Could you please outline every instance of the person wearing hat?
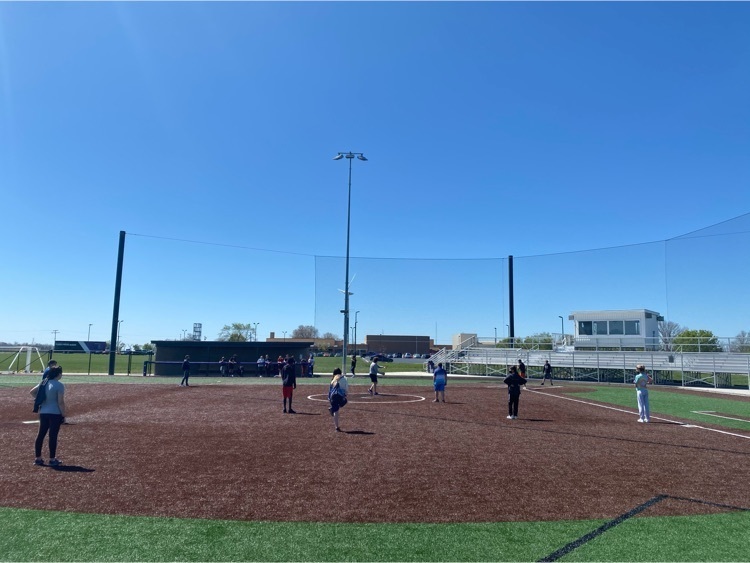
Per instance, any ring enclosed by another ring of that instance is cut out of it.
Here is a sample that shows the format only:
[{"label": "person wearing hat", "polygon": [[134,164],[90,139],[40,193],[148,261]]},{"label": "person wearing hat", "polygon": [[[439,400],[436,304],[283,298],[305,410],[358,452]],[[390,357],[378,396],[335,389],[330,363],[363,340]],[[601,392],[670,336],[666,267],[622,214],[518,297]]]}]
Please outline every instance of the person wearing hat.
[{"label": "person wearing hat", "polygon": [[650,420],[650,414],[648,390],[647,386],[653,383],[652,377],[647,373],[644,365],[640,364],[636,366],[636,374],[634,379],[634,383],[637,394],[637,401],[639,413],[639,417],[638,422],[643,423],[648,423]]}]

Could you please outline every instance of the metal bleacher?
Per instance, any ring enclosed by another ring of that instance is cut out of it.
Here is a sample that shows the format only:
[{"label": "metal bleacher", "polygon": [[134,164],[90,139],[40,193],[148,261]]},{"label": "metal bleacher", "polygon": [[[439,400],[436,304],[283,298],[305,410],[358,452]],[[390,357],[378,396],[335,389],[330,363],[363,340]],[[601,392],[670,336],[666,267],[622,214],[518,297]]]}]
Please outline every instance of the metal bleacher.
[{"label": "metal bleacher", "polygon": [[552,350],[541,350],[514,348],[497,348],[485,345],[470,345],[454,350],[442,349],[430,358],[435,364],[442,363],[454,374],[497,376],[506,375],[508,367],[522,359],[526,365],[529,378],[540,377],[543,364],[548,360],[553,367],[555,378],[587,381],[632,383],[636,364],[644,364],[653,375],[656,383],[689,386],[730,387],[739,385],[744,388],[750,388],[750,354],[721,352],[717,353],[681,353],[665,351],[592,351],[576,350],[569,346],[559,346]]}]

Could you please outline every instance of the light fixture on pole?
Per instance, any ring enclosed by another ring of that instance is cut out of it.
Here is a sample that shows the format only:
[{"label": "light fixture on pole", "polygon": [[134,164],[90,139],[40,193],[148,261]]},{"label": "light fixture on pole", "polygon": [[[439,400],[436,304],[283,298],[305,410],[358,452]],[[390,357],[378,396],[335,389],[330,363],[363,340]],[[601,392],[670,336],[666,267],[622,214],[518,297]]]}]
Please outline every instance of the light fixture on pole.
[{"label": "light fixture on pole", "polygon": [[497,329],[495,326],[494,331],[494,344],[496,348],[497,346]]},{"label": "light fixture on pole", "polygon": [[285,343],[286,335],[287,331],[282,331],[283,335],[283,340]]},{"label": "light fixture on pole", "polygon": [[252,323],[254,326],[254,341],[258,342],[257,341],[257,326],[261,323],[257,323],[256,321],[256,323]]},{"label": "light fixture on pole", "polygon": [[90,341],[90,331],[92,324],[93,323],[89,323],[88,327],[88,331],[87,342]]},{"label": "light fixture on pole", "polygon": [[342,355],[342,372],[346,373],[346,362],[349,327],[349,286],[350,282],[349,277],[350,239],[351,184],[352,170],[352,162],[355,157],[363,162],[369,160],[361,153],[345,152],[339,152],[332,160],[348,159],[349,163],[348,186],[347,221],[346,253],[345,270],[345,283],[344,290],[345,302],[343,311],[344,317],[343,344]]},{"label": "light fixture on pole", "polygon": [[564,346],[565,342],[565,338],[564,323],[563,316],[558,315],[558,316],[561,320],[561,338]]}]

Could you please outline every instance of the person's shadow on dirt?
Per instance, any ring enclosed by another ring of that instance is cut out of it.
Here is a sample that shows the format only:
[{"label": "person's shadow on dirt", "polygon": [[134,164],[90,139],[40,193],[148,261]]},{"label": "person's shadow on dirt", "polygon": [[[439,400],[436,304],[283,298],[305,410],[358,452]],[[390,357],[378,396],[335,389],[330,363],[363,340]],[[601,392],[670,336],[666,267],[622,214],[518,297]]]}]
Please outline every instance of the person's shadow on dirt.
[{"label": "person's shadow on dirt", "polygon": [[56,471],[61,472],[80,472],[84,473],[93,472],[96,470],[92,469],[74,465],[60,465],[58,466],[51,466],[50,468]]},{"label": "person's shadow on dirt", "polygon": [[346,430],[342,430],[342,432],[347,434],[364,435],[373,435],[376,433],[372,432],[369,432],[361,430],[352,430],[348,431]]}]

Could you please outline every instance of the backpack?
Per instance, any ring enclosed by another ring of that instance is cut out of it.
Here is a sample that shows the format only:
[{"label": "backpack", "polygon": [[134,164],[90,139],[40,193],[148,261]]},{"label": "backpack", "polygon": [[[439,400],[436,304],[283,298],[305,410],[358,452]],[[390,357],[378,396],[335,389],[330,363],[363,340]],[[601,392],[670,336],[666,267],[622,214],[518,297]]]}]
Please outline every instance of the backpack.
[{"label": "backpack", "polygon": [[48,379],[44,379],[39,385],[36,396],[34,401],[33,412],[38,413],[40,407],[46,399],[46,390]]}]

